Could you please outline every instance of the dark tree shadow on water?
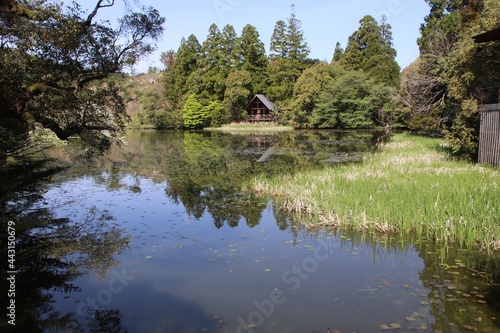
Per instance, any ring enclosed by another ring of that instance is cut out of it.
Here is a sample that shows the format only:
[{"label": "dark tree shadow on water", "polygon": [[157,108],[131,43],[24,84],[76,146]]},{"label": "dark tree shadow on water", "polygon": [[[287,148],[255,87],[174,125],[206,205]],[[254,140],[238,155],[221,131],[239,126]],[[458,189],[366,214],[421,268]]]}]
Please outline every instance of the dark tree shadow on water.
[{"label": "dark tree shadow on water", "polygon": [[[50,208],[33,209],[40,203],[41,196],[36,194],[21,194],[16,201],[11,201],[2,205],[2,222],[0,226],[0,249],[8,249],[10,231],[15,230],[15,258],[10,269],[15,272],[15,286],[5,278],[0,279],[0,287],[2,291],[15,290],[11,297],[1,297],[0,306],[5,309],[15,300],[15,326],[7,322],[13,319],[4,315],[0,321],[1,332],[83,332],[83,327],[73,312],[63,313],[55,308],[54,292],[68,294],[82,291],[74,281],[83,274],[92,273],[101,277],[106,275],[108,271],[119,263],[115,256],[128,247],[131,237],[115,224],[113,216],[107,211],[101,211],[93,207],[87,208],[87,214],[80,221],[74,221],[69,218],[58,218]],[[0,259],[4,264],[8,262],[7,251],[1,250]],[[9,223],[13,229],[8,229]]]}]

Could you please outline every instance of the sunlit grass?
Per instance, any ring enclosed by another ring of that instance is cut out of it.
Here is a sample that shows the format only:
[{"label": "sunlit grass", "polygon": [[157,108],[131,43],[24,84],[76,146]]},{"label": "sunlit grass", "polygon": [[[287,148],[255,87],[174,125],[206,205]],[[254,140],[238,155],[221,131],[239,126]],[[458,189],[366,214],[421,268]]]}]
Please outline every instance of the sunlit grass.
[{"label": "sunlit grass", "polygon": [[290,131],[294,128],[290,126],[285,126],[279,125],[275,123],[250,123],[242,122],[240,123],[233,123],[221,126],[222,127],[215,127],[205,128],[205,130],[213,131],[232,132],[275,132]]},{"label": "sunlit grass", "polygon": [[291,175],[267,176],[263,175],[256,177],[251,185],[256,192],[275,197],[285,210],[304,217],[310,227],[331,226],[347,230],[408,234],[416,232],[439,243],[454,244],[471,248],[476,247],[489,251],[500,250],[500,171],[491,168],[451,160],[439,147],[443,140],[418,137],[405,134],[394,135],[391,142],[382,147],[380,152],[367,155],[362,163],[337,166],[311,172],[305,171]]}]

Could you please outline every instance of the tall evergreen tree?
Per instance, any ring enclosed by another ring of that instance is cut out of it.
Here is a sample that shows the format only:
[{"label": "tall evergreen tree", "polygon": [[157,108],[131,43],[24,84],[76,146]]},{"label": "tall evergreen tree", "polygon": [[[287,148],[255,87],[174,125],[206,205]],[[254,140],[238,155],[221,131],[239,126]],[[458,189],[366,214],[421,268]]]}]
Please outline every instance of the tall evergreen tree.
[{"label": "tall evergreen tree", "polygon": [[214,23],[209,27],[208,34],[205,40],[202,44],[201,50],[202,56],[202,65],[208,67],[218,67],[220,63],[220,59],[222,56],[222,46],[221,48],[222,40],[222,35],[217,25]]},{"label": "tall evergreen tree", "polygon": [[221,46],[220,44],[221,58],[220,69],[225,72],[225,77],[227,78],[228,73],[237,66],[237,54],[236,52],[239,44],[238,37],[233,26],[228,24],[223,29],[221,36]]},{"label": "tall evergreen tree", "polygon": [[173,62],[168,68],[166,68],[164,81],[165,83],[165,92],[166,98],[173,110],[183,109],[182,101],[188,96],[185,96],[189,89],[186,83],[191,74],[199,67],[199,62],[201,49],[201,45],[195,35],[191,34],[187,40],[183,38]]},{"label": "tall evergreen tree", "polygon": [[224,56],[223,37],[217,25],[215,23],[210,26],[206,40],[203,42],[201,50],[202,51],[201,68],[196,74],[197,76],[201,76],[203,82],[202,87],[198,86],[193,88],[201,89],[205,98],[209,100],[223,100],[224,95],[226,74],[223,71],[225,54]]},{"label": "tall evergreen tree", "polygon": [[295,6],[293,4],[291,7],[291,15],[289,19],[286,31],[286,35],[287,57],[296,64],[300,66],[302,70],[306,68],[304,65],[307,59],[310,52],[309,46],[305,40],[304,33],[302,29],[300,20],[296,18],[295,10]]},{"label": "tall evergreen tree", "polygon": [[251,94],[261,93],[265,86],[265,73],[267,72],[268,60],[265,51],[264,43],[259,39],[259,34],[254,26],[248,24],[243,28],[242,33],[238,41],[238,45],[236,52],[238,62],[237,69],[248,71],[251,75],[252,79],[251,90]]},{"label": "tall evergreen tree", "polygon": [[452,42],[456,41],[460,32],[461,20],[460,10],[465,6],[469,6],[476,1],[472,0],[425,0],[430,7],[430,13],[425,17],[424,22],[421,26],[421,36],[417,41],[421,53],[425,53],[429,52],[436,40],[440,39]]},{"label": "tall evergreen tree", "polygon": [[391,27],[384,19],[381,27],[372,16],[365,16],[360,21],[360,28],[349,37],[348,43],[342,61],[346,68],[350,70],[363,70],[378,82],[392,86],[397,86],[399,81],[399,74],[400,68],[395,60],[396,52],[392,44],[392,38]]},{"label": "tall evergreen tree", "polygon": [[286,34],[286,28],[287,30],[286,24],[282,19],[276,22],[271,38],[270,51],[270,57],[272,60],[279,59],[285,59],[288,55],[288,49],[286,39],[287,39]]},{"label": "tall evergreen tree", "polygon": [[333,58],[332,57],[332,62],[340,62],[344,55],[344,51],[339,42],[337,42],[335,48]]},{"label": "tall evergreen tree", "polygon": [[293,86],[304,69],[308,68],[308,56],[310,51],[305,39],[300,20],[296,18],[295,10],[295,6],[291,5],[291,15],[287,23],[281,20],[276,23],[273,34],[271,38],[270,57],[271,60],[269,68],[269,82],[268,95],[276,101],[287,101],[292,97],[293,91]]},{"label": "tall evergreen tree", "polygon": [[244,119],[245,113],[245,107],[252,96],[251,86],[252,84],[252,75],[249,71],[243,70],[237,70],[230,73],[227,79],[226,84],[227,88],[225,92],[224,102],[224,106],[230,121],[240,121]]}]

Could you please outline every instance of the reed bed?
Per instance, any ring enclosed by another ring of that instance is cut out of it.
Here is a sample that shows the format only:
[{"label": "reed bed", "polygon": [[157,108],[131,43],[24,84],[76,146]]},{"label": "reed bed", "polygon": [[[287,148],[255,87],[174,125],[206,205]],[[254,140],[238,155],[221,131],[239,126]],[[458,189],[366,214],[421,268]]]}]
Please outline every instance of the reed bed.
[{"label": "reed bed", "polygon": [[442,244],[453,244],[469,248],[478,248],[490,252],[500,250],[500,172],[492,168],[451,160],[440,147],[442,140],[413,136],[409,134],[397,134],[376,153],[367,155],[362,163],[336,166],[313,171],[305,171],[293,174],[273,176],[260,175],[255,178],[251,185],[256,192],[274,197],[285,211],[300,215],[310,228],[327,226],[341,229],[374,233],[396,233],[406,235],[416,233]]}]

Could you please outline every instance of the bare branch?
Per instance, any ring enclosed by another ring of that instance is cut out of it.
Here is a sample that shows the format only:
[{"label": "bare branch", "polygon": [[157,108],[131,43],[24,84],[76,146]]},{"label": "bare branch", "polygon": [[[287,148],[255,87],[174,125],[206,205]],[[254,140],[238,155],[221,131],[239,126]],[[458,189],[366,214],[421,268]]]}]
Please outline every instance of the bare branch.
[{"label": "bare branch", "polygon": [[[96,5],[94,9],[91,14],[90,13],[85,22],[85,26],[90,26],[92,23],[92,21],[97,14],[98,10],[102,8],[111,7],[114,5],[114,0],[99,0]],[[103,2],[107,2],[107,4],[103,4]]]}]

